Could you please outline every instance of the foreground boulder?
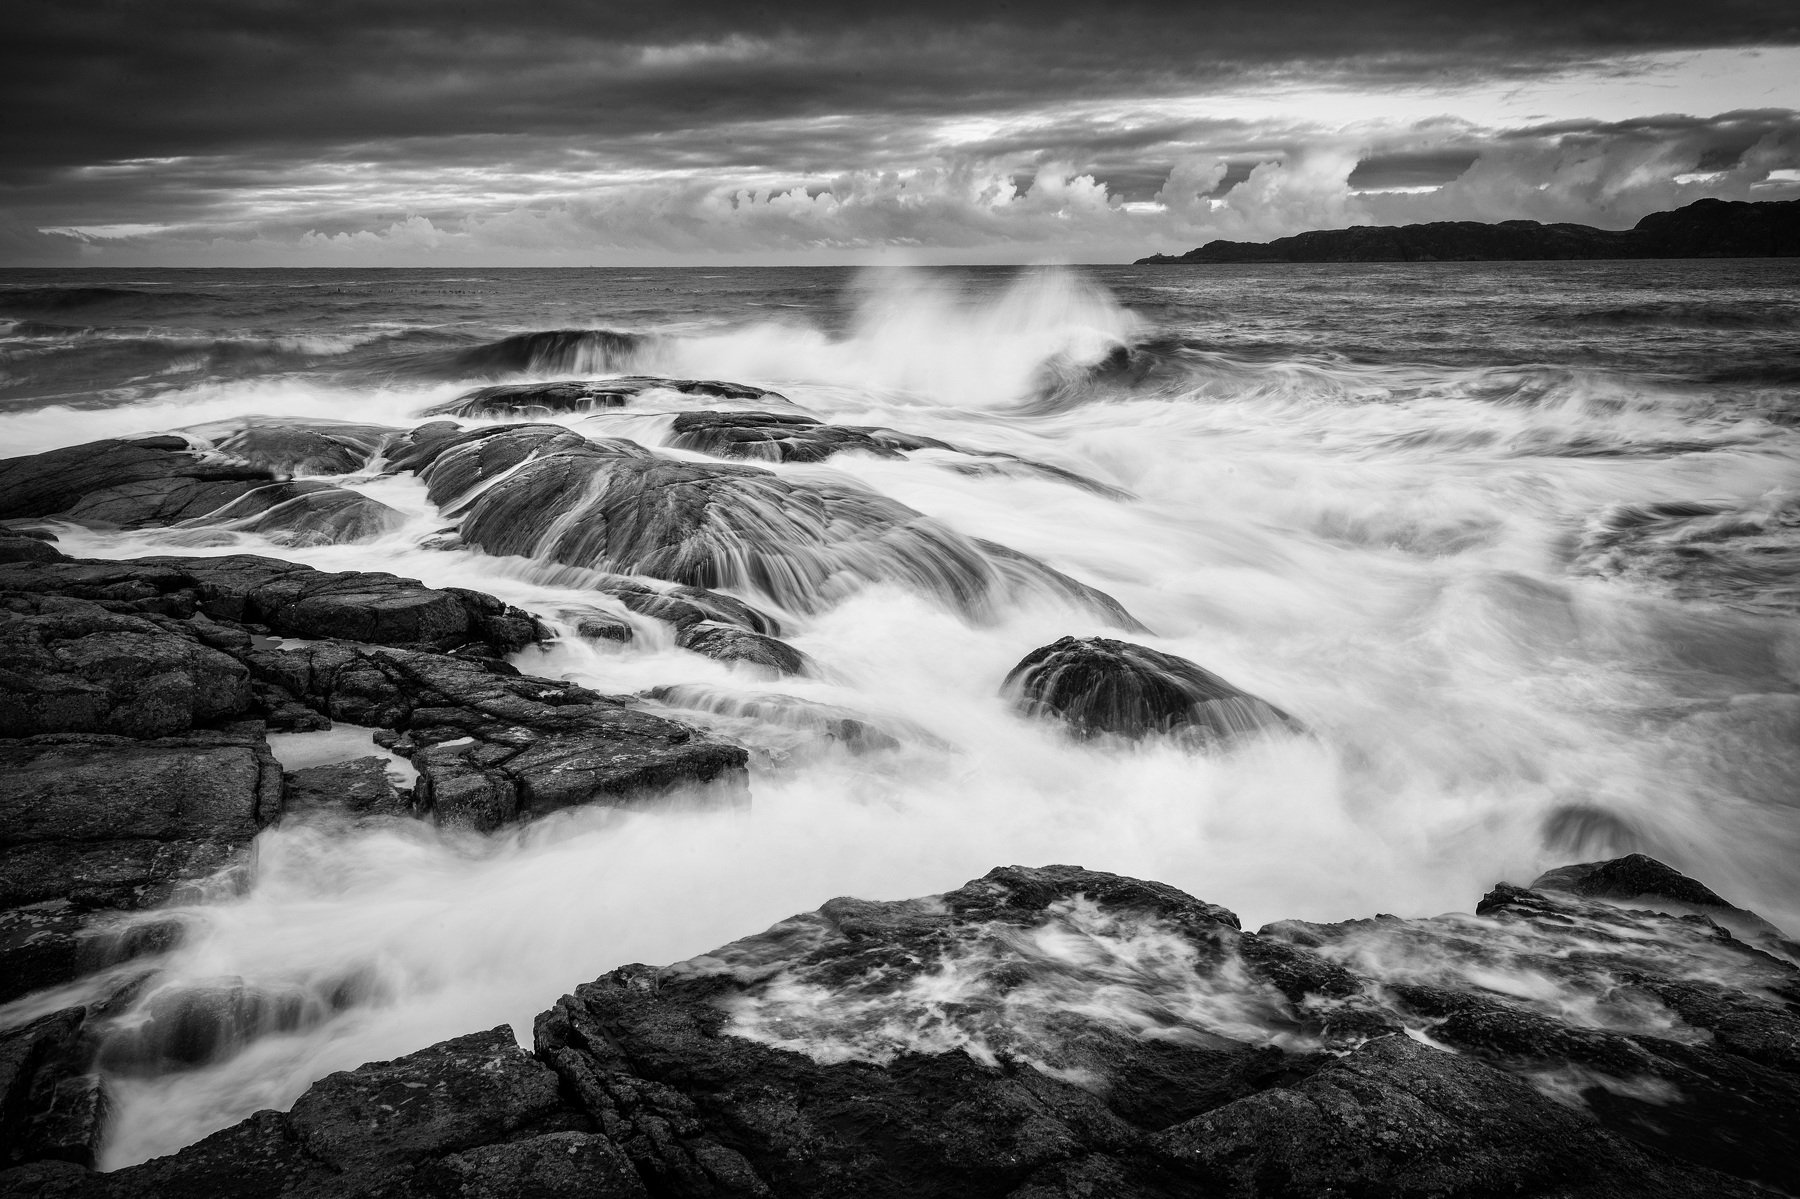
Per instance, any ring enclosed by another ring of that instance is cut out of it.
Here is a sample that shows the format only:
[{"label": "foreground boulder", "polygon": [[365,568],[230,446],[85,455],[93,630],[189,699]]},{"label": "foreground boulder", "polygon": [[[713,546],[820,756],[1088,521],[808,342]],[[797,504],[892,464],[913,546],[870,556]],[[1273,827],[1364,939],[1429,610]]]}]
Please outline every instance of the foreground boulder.
[{"label": "foreground boulder", "polygon": [[1302,727],[1284,712],[1185,659],[1130,643],[1110,639],[1065,637],[1026,656],[1005,678],[1003,689],[1025,713],[1061,719],[1077,736],[1115,735],[1133,739],[1155,734],[1172,734],[1206,743],[1225,741],[1263,729]]},{"label": "foreground boulder", "polygon": [[810,1199],[846,1195],[1014,1199],[1353,1195],[1591,1199],[1791,1194],[1798,1180],[1800,971],[1705,923],[1548,890],[1499,886],[1473,916],[1276,925],[1248,934],[1232,913],[1166,886],[1067,866],[1001,868],[946,895],[891,903],[842,899],[670,968],[626,966],[576,990],[536,1020],[534,1061],[498,1029],[322,1080],[285,1115],[265,1112],[171,1156],[103,1176],[42,1162],[0,1176],[17,1194],[88,1196],[287,1194],[543,1194]]}]

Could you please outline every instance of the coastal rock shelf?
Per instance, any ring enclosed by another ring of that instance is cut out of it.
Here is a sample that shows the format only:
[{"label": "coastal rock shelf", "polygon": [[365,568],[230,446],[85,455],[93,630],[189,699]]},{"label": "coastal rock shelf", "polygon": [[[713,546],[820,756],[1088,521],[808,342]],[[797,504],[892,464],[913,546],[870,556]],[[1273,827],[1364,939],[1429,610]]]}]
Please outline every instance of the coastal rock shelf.
[{"label": "coastal rock shelf", "polygon": [[[1614,1197],[1757,1196],[1800,1186],[1800,976],[1793,942],[1658,861],[1636,857],[1553,870],[1528,889],[1500,884],[1468,915],[1242,928],[1233,913],[1164,885],[1068,866],[1002,867],[945,895],[891,903],[841,899],[685,963],[617,968],[540,1014],[529,1054],[501,1027],[322,1079],[285,1113],[264,1112],[170,1156],[96,1175],[61,1150],[54,1128],[7,1112],[17,1167],[0,1175],[6,1194],[76,1199],[183,1196],[555,1195],[713,1197],[872,1195],[966,1197],[1381,1195]],[[86,1094],[73,1044],[85,1016],[75,1010],[13,1035],[9,1089]],[[1714,914],[1748,929],[1740,940]]]}]

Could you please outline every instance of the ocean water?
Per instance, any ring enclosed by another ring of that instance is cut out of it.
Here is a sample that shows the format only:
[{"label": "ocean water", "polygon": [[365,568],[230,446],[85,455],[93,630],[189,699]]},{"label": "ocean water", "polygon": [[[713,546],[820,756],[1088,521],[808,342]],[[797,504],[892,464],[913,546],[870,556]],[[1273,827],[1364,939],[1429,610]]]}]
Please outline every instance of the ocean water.
[{"label": "ocean water", "polygon": [[[0,446],[7,455],[226,420],[303,416],[410,426],[422,410],[487,382],[653,374],[759,384],[829,422],[881,425],[1052,466],[1107,485],[1086,489],[1039,470],[983,469],[941,452],[769,467],[799,479],[848,478],[971,535],[1011,546],[1115,597],[1151,631],[1131,638],[1190,659],[1295,715],[1312,734],[1273,733],[1226,748],[1078,743],[1010,711],[998,689],[1014,662],[1061,635],[1121,634],[1052,595],[971,617],[900,581],[849,587],[821,610],[778,609],[790,641],[822,664],[821,678],[772,681],[682,650],[647,626],[629,647],[565,639],[514,658],[521,669],[623,694],[676,683],[744,702],[773,691],[852,709],[905,734],[901,747],[863,755],[751,717],[675,711],[753,750],[748,808],[576,812],[486,838],[428,828],[286,823],[259,837],[248,883],[176,909],[191,931],[123,1021],[145,1018],[159,993],[238,987],[287,998],[302,1016],[194,1069],[117,1078],[111,1166],[170,1151],[263,1107],[284,1107],[321,1075],[507,1021],[520,1032],[562,992],[624,962],[682,960],[841,894],[888,899],[943,891],[1000,864],[1066,862],[1164,881],[1260,922],[1468,910],[1491,883],[1630,850],[1658,856],[1794,931],[1800,918],[1800,262],[1762,261],[846,271],[837,269],[0,272]],[[538,612],[594,598],[541,562],[429,548],[446,523],[414,478],[370,471],[346,481],[406,513],[405,525],[369,543],[292,548],[244,532],[202,549],[164,532],[57,528],[64,550],[87,557],[262,551],[332,569],[376,569],[490,592]],[[561,418],[581,432],[661,443],[676,397],[651,391],[620,414]],[[273,740],[290,765],[370,753],[366,730]],[[0,1010],[6,1023],[104,991],[100,979]]]}]

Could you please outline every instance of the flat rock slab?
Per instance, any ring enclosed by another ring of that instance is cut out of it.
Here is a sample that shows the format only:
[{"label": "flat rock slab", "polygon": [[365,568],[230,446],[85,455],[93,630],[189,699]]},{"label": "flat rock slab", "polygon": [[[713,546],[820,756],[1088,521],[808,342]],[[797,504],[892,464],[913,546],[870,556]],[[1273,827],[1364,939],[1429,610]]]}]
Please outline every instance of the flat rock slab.
[{"label": "flat rock slab", "polygon": [[0,519],[57,517],[82,524],[118,527],[166,525],[207,514],[257,487],[275,481],[272,471],[220,456],[201,454],[186,437],[166,435],[125,440],[111,439],[0,461]]}]

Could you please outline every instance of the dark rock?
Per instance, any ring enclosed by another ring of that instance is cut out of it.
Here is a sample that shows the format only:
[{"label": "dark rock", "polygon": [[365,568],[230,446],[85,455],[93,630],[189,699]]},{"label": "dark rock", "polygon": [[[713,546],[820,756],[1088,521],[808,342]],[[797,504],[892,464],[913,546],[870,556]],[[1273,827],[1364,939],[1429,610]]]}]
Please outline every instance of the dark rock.
[{"label": "dark rock", "polygon": [[423,1170],[414,1185],[414,1193],[426,1199],[648,1199],[649,1195],[626,1154],[606,1137],[582,1132],[560,1132],[449,1155]]},{"label": "dark rock", "polygon": [[66,556],[51,543],[55,539],[47,534],[35,535],[29,531],[0,529],[0,563],[23,562],[46,562],[66,560]]},{"label": "dark rock", "polygon": [[106,440],[0,461],[0,519],[55,516],[81,524],[126,527],[171,524],[213,511],[246,492],[275,480],[272,472],[219,457],[199,454],[185,437],[155,436],[128,440]]},{"label": "dark rock", "polygon": [[80,1007],[49,1014],[27,1025],[0,1033],[0,1146],[0,1166],[46,1159],[61,1160],[92,1168],[108,1110],[103,1082],[89,1069],[92,1053],[84,1037],[86,1014]]},{"label": "dark rock", "polygon": [[641,803],[689,785],[718,784],[734,794],[742,790],[746,757],[741,749],[709,740],[693,728],[634,709],[627,700],[600,695],[569,683],[530,677],[486,663],[433,653],[322,642],[288,651],[257,651],[246,659],[261,680],[279,686],[333,719],[397,731],[391,747],[408,755],[422,775],[414,791],[414,808],[443,822],[482,829],[576,805]]},{"label": "dark rock", "polygon": [[356,815],[381,816],[400,816],[410,813],[410,797],[393,782],[387,759],[370,756],[346,762],[332,763],[300,769],[284,775],[283,816],[295,816],[323,812],[339,812]]},{"label": "dark rock", "polygon": [[[57,732],[114,733],[143,737],[168,735],[246,714],[253,703],[248,672],[228,655],[144,617],[117,614],[92,601],[50,595],[0,594],[0,738]],[[15,576],[22,570],[60,568],[62,564],[22,563],[7,568]]]},{"label": "dark rock", "polygon": [[537,1179],[556,1176],[546,1154],[552,1147],[602,1175],[616,1171],[616,1156],[579,1141],[548,1142],[543,1138],[586,1130],[589,1122],[562,1102],[556,1075],[518,1048],[508,1027],[443,1042],[401,1058],[331,1075],[314,1084],[287,1113],[265,1112],[172,1155],[86,1181],[80,1195],[169,1199],[245,1199],[278,1194],[314,1196],[447,1195],[458,1180]]},{"label": "dark rock", "polygon": [[888,430],[871,427],[827,425],[815,418],[795,413],[701,411],[680,413],[674,418],[668,445],[720,457],[785,462],[821,462],[839,452],[859,452],[885,458],[901,458],[900,450],[932,447],[949,449],[948,444],[925,438],[913,438]]},{"label": "dark rock", "polygon": [[667,391],[689,396],[763,403],[789,404],[785,397],[765,389],[722,381],[675,379],[650,376],[625,376],[612,379],[518,384],[485,387],[425,410],[421,416],[447,416],[467,419],[513,416],[531,418],[623,407],[646,392]]},{"label": "dark rock", "polygon": [[436,502],[450,503],[480,482],[488,485],[459,504],[463,542],[495,554],[524,555],[581,568],[637,574],[707,589],[729,588],[762,594],[796,611],[819,611],[862,582],[896,582],[915,587],[972,616],[985,616],[1015,593],[1037,591],[1081,603],[1121,623],[1130,620],[1116,602],[1014,551],[965,537],[940,523],[846,479],[796,480],[750,466],[679,461],[651,454],[630,443],[571,442],[567,429],[531,425],[433,439],[394,461],[421,471]]},{"label": "dark rock", "polygon": [[766,668],[780,675],[813,675],[816,671],[808,655],[775,638],[740,628],[709,622],[686,626],[677,636],[677,645],[726,663],[745,663]]},{"label": "dark rock", "polygon": [[557,610],[557,617],[571,626],[578,637],[585,640],[627,643],[634,639],[634,631],[629,622],[618,616],[589,605],[563,607]]},{"label": "dark rock", "polygon": [[326,572],[268,557],[232,555],[215,557],[154,557],[137,559],[0,564],[0,593],[20,592],[88,599],[115,612],[161,615],[189,621],[197,612],[212,621],[261,625],[283,638],[339,637],[386,645],[422,645],[445,650],[476,641],[513,653],[544,635],[530,615],[482,593],[457,588],[431,589],[413,580],[378,572]]},{"label": "dark rock", "polygon": [[217,528],[260,534],[282,545],[299,546],[351,544],[375,539],[399,527],[406,519],[397,509],[363,494],[312,479],[268,484],[248,492],[206,515],[182,523],[189,527]]},{"label": "dark rock", "polygon": [[1222,741],[1267,728],[1301,728],[1289,715],[1182,658],[1111,639],[1065,637],[1026,656],[1007,676],[1002,687],[1027,714],[1060,718],[1079,736],[1107,734],[1136,738],[1154,734],[1177,734],[1207,742]]},{"label": "dark rock", "polygon": [[[142,892],[176,876],[197,856],[209,857],[202,844],[237,846],[247,842],[280,811],[280,773],[257,725],[240,731],[205,732],[148,740],[93,736],[47,736],[0,742],[0,852],[8,862],[6,896],[14,904],[73,894],[101,896],[112,906],[138,906],[150,901]],[[33,882],[51,867],[72,873]]]},{"label": "dark rock", "polygon": [[185,431],[208,440],[214,449],[235,460],[284,476],[305,475],[345,475],[361,469],[400,431],[383,426],[321,420],[308,421],[289,417],[245,417],[218,425],[198,426]]},{"label": "dark rock", "polygon": [[1800,256],[1800,201],[1745,202],[1704,199],[1678,209],[1644,216],[1630,231],[1605,230],[1577,224],[1512,220],[1491,224],[1464,221],[1312,231],[1263,243],[1214,241],[1180,256],[1152,255],[1137,264],[1293,262],[1460,261]]}]

